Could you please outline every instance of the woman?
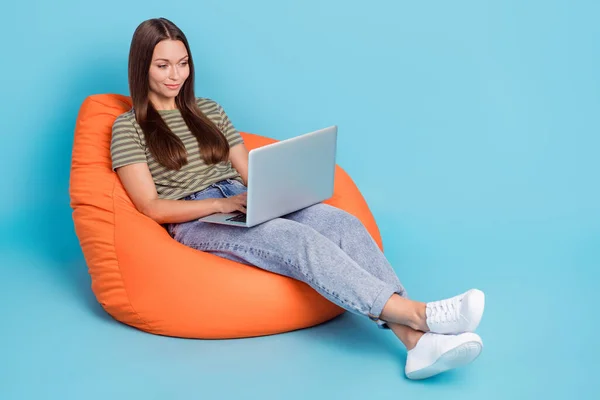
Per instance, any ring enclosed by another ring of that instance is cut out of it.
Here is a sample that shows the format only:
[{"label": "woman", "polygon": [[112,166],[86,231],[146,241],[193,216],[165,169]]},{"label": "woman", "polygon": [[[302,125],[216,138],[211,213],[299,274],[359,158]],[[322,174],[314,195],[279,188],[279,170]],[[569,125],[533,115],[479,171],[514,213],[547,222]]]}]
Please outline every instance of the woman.
[{"label": "woman", "polygon": [[349,213],[325,204],[318,204],[250,228],[245,228],[199,222],[198,218],[217,212],[245,211],[248,153],[241,137],[220,105],[214,101],[194,96],[194,66],[187,40],[183,32],[166,18],[148,20],[139,25],[133,36],[129,59],[129,82],[133,108],[117,118],[113,126],[111,149],[113,167],[137,209],[160,224],[164,224],[174,239],[190,247],[306,282],[327,299],[349,311],[371,318],[381,328],[391,329],[408,350],[405,372],[410,379],[422,379],[473,361],[482,352],[481,338],[473,332],[480,322],[484,307],[484,294],[475,289],[449,299],[428,303],[410,301],[395,272],[360,221]]}]

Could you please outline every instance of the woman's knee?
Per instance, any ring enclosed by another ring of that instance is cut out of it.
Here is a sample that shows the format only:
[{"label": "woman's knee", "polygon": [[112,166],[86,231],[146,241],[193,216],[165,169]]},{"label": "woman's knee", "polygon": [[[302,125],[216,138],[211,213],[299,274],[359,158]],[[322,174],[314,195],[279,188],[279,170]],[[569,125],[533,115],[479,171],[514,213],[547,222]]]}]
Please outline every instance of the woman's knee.
[{"label": "woman's knee", "polygon": [[342,231],[351,232],[357,229],[361,229],[364,227],[361,220],[354,215],[344,210],[340,209],[336,207],[325,204],[320,204],[325,207],[323,207],[323,212],[326,213],[329,222],[335,225]]},{"label": "woman's knee", "polygon": [[310,214],[311,217],[316,218],[318,217],[320,220],[335,221],[339,223],[349,223],[353,224],[360,223],[360,220],[352,214],[342,209],[324,203],[320,203],[310,207],[306,209]]}]

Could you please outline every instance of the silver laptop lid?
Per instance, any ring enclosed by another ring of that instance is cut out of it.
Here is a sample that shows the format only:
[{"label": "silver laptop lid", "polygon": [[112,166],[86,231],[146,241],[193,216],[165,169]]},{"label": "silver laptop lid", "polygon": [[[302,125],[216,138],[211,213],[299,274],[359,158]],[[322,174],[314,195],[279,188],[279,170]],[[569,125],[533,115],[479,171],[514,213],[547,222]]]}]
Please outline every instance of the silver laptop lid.
[{"label": "silver laptop lid", "polygon": [[332,126],[255,149],[249,152],[248,190],[247,207],[247,225],[252,226],[274,218],[287,214],[320,202],[333,196],[336,152],[337,126]]}]

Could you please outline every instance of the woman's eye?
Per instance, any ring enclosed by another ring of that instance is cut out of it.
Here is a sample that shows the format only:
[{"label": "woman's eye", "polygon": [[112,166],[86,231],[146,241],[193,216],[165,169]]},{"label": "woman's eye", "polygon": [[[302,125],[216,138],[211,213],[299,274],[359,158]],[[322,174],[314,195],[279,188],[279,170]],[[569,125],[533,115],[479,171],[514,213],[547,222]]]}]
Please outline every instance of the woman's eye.
[{"label": "woman's eye", "polygon": [[[158,64],[158,68],[164,68],[168,66],[169,65],[163,64],[159,65]],[[188,64],[188,63],[189,62],[185,61],[180,64],[183,66],[184,66]]]}]

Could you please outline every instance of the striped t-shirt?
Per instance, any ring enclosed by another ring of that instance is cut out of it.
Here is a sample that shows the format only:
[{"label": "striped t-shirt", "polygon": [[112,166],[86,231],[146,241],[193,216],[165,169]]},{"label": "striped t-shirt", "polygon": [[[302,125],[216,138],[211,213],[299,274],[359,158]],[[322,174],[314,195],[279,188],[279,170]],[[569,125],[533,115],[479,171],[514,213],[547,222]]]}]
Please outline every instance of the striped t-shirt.
[{"label": "striped t-shirt", "polygon": [[[216,182],[225,179],[236,179],[243,183],[242,178],[229,161],[219,163],[215,165],[208,165],[203,161],[196,138],[189,130],[179,110],[157,110],[173,133],[177,135],[185,145],[188,163],[178,171],[167,169],[156,161],[147,147],[142,129],[135,119],[133,107],[131,110],[118,116],[112,127],[111,153],[113,170],[123,166],[135,163],[147,163],[155,184],[159,198],[166,199],[180,199],[205,188]],[[202,98],[197,98],[197,103],[203,113],[216,125],[226,138],[229,144],[230,148],[243,142],[242,138],[231,122],[221,106],[213,100]]]}]

